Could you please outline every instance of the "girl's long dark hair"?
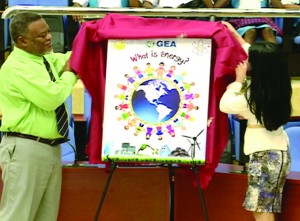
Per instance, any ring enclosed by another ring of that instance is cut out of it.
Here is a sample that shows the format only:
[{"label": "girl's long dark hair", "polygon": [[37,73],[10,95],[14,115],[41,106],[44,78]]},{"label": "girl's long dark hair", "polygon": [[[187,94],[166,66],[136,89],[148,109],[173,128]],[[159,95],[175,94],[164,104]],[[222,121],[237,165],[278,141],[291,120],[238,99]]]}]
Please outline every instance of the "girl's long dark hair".
[{"label": "girl's long dark hair", "polygon": [[289,121],[291,114],[291,94],[292,96],[291,79],[288,70],[287,61],[279,45],[269,42],[258,42],[251,45],[249,49],[249,58],[250,68],[251,82],[247,90],[251,90],[245,93],[250,110],[255,115],[258,122],[264,125],[266,129],[270,131],[275,130]]}]

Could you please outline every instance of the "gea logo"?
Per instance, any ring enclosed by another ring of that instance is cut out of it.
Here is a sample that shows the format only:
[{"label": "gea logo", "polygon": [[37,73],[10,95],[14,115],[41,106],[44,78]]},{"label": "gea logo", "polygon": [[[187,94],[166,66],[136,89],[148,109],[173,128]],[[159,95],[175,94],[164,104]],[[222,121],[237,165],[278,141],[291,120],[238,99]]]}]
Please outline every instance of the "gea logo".
[{"label": "gea logo", "polygon": [[160,40],[162,41],[157,41],[156,45],[159,47],[176,47],[176,42],[174,41],[166,41],[168,40],[164,41]]}]

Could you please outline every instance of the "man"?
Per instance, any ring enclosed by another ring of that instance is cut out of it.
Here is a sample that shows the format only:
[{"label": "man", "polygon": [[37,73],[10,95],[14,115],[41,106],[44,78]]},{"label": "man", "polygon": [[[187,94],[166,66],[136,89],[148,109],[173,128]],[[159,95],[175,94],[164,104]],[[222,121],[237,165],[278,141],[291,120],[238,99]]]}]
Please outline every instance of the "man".
[{"label": "man", "polygon": [[[61,152],[60,143],[68,141],[66,137],[68,126],[64,104],[65,100],[71,93],[78,78],[72,71],[68,61],[70,54],[52,53],[52,36],[45,20],[38,14],[25,12],[15,15],[10,23],[10,34],[14,44],[14,49],[0,69],[0,106],[2,113],[2,122],[1,129],[3,135],[0,146],[0,166],[2,171],[3,189],[0,207],[0,221],[56,221],[58,213],[61,187]],[[55,112],[60,109],[63,116]],[[59,124],[56,120],[62,119]]]}]

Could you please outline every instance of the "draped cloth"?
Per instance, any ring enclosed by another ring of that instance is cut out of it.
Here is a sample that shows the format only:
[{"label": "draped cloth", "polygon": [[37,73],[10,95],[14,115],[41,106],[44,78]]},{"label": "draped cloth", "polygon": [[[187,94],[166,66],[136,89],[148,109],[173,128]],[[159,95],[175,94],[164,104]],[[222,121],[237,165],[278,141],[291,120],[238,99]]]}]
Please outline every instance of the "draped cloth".
[{"label": "draped cloth", "polygon": [[241,46],[234,37],[221,22],[216,22],[159,18],[146,18],[135,16],[119,14],[108,14],[102,19],[85,22],[81,27],[77,35],[74,40],[72,54],[70,61],[72,68],[76,71],[92,98],[92,104],[90,128],[90,135],[86,150],[90,163],[101,163],[102,128],[104,111],[105,85],[107,45],[108,39],[142,39],[155,38],[155,39],[180,37],[191,38],[212,38],[212,44],[211,75],[210,84],[210,91],[208,117],[211,121],[207,130],[207,136],[206,159],[205,165],[199,167],[199,179],[202,188],[206,188],[221,158],[223,152],[228,142],[228,119],[227,115],[219,111],[219,101],[228,84],[235,79],[235,75],[234,70],[239,61],[245,60],[247,56]]}]

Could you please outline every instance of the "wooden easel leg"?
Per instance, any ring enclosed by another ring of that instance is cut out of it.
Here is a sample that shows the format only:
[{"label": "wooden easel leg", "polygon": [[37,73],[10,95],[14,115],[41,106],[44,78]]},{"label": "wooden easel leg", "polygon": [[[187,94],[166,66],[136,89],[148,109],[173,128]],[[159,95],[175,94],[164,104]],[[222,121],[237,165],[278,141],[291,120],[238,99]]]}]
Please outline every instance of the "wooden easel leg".
[{"label": "wooden easel leg", "polygon": [[95,216],[94,221],[98,221],[98,218],[103,204],[106,196],[106,194],[108,190],[113,174],[116,168],[117,164],[116,162],[112,162],[109,175],[107,179],[105,187],[102,194],[100,202],[99,202],[97,210]]},{"label": "wooden easel leg", "polygon": [[198,165],[193,165],[192,169],[194,173],[197,185],[198,193],[201,203],[202,210],[203,214],[204,221],[208,221],[208,217],[206,207],[204,198],[202,190],[200,186],[199,177],[199,170],[197,166]]}]

